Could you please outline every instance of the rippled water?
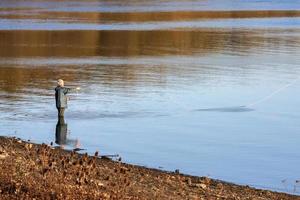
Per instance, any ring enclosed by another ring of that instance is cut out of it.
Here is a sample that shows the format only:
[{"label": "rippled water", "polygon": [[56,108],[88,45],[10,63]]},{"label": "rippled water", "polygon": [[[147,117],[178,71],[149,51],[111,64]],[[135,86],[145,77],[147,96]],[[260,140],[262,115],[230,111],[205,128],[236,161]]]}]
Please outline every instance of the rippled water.
[{"label": "rippled water", "polygon": [[[37,142],[54,142],[67,148],[80,147],[91,153],[98,150],[103,154],[120,154],[126,162],[171,170],[177,169],[185,173],[216,178],[241,184],[300,194],[299,173],[300,108],[299,104],[300,74],[300,1],[294,1],[223,1],[219,0],[209,1],[46,1],[39,0],[23,1],[1,0],[0,5],[0,131],[2,135],[17,136]],[[54,100],[54,89],[57,78],[63,78],[70,87],[80,86],[82,91],[71,94],[64,125],[58,128]],[[57,134],[57,129],[68,134]]]}]

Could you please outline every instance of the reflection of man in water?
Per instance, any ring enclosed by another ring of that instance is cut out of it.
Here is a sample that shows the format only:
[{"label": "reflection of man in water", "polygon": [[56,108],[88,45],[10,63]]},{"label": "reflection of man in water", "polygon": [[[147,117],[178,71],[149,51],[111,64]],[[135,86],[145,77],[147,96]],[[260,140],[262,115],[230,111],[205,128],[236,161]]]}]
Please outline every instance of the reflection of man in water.
[{"label": "reflection of man in water", "polygon": [[[58,111],[58,117],[62,117],[64,116],[64,112],[67,107],[67,103],[68,99],[67,94],[73,89],[65,87],[64,86],[64,81],[61,79],[60,78],[57,82],[57,87],[55,89],[55,93],[56,107]],[[80,90],[80,88],[78,87],[74,90]]]},{"label": "reflection of man in water", "polygon": [[68,139],[68,126],[64,119],[64,117],[59,117],[56,126],[55,143],[61,146],[61,148],[64,148],[66,144],[67,145],[73,145],[74,147],[74,149],[72,150],[76,151],[83,150],[80,148],[80,144],[78,139]]},{"label": "reflection of man in water", "polygon": [[65,122],[64,117],[59,117],[58,120],[56,127],[56,139],[55,143],[59,145],[65,145],[67,142],[67,130],[68,132],[67,124]]}]

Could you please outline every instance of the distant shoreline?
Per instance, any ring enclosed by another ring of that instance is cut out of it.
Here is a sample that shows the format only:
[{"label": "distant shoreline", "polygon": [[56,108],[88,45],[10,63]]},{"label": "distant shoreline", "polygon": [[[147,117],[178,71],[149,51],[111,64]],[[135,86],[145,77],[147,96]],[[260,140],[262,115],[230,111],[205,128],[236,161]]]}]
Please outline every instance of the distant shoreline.
[{"label": "distant shoreline", "polygon": [[[196,19],[219,19],[242,18],[265,18],[296,17],[300,17],[300,11],[295,9],[296,10],[195,10],[181,10],[159,11],[135,11],[105,12],[67,11],[47,11],[39,13],[25,15],[21,15],[14,13],[9,13],[0,15],[0,19],[57,19],[55,18],[64,19],[82,19],[86,23],[95,23],[107,21],[112,22],[123,22],[130,21],[128,22],[165,21],[176,21]],[[7,11],[15,11],[12,9],[1,9],[0,7],[0,12]]]},{"label": "distant shoreline", "polygon": [[132,165],[110,160],[104,157],[101,158],[101,152],[97,153],[93,156],[68,151],[48,145],[33,144],[19,139],[0,136],[0,195],[1,199],[80,199],[300,199],[300,196],[296,196],[283,193],[275,192],[247,187],[212,179],[205,177],[199,177],[186,175],[174,172],[169,172]]}]

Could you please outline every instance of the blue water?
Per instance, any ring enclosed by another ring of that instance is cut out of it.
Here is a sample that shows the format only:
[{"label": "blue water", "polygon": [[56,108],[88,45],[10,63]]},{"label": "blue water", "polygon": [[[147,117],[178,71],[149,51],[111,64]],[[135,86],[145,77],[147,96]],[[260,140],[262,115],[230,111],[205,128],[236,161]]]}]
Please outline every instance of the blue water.
[{"label": "blue water", "polygon": [[158,22],[137,22],[133,23],[129,22],[104,24],[94,23],[81,23],[76,21],[68,23],[64,20],[60,21],[58,20],[39,20],[17,19],[19,20],[12,19],[8,20],[6,19],[0,20],[0,26],[1,30],[163,30],[182,29],[186,29],[213,28],[219,28],[248,29],[264,29],[268,28],[271,29],[283,27],[290,28],[298,28],[300,25],[300,17],[295,18],[275,18],[270,19],[266,18],[254,19],[232,19],[196,21],[182,21],[170,22],[166,21]]},{"label": "blue water", "polygon": [[22,1],[14,0],[2,0],[0,3],[0,7],[13,8],[21,8],[19,7],[29,8],[37,10],[55,11],[76,12],[142,12],[161,11],[159,12],[168,11],[175,11],[207,10],[211,11],[216,10],[277,10],[300,10],[300,0],[287,0],[283,1],[279,0],[232,0],[224,2],[223,0],[197,1],[191,0],[185,1],[169,0],[151,1],[143,0],[139,1],[133,0],[122,1],[124,0],[106,1],[95,1],[91,0],[83,2],[78,0],[49,1],[37,0],[39,1],[27,0]]}]

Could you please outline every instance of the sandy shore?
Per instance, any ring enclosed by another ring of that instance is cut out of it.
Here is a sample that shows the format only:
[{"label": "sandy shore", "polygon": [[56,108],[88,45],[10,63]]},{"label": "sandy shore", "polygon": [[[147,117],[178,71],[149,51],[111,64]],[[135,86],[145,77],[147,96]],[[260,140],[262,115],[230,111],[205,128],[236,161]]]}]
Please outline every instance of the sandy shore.
[{"label": "sandy shore", "polygon": [[250,187],[237,185],[203,177],[190,176],[172,172],[168,172],[131,165],[107,159],[101,157],[98,152],[93,156],[84,155],[55,148],[50,145],[40,145],[27,142],[14,138],[0,137],[0,199],[110,199],[262,199],[300,199],[300,197],[286,194],[256,189]]}]

